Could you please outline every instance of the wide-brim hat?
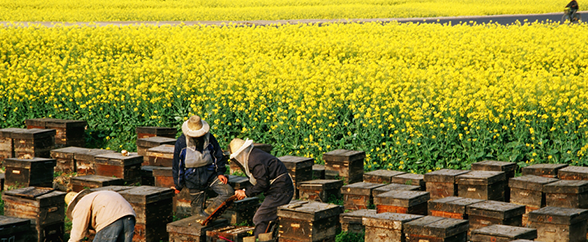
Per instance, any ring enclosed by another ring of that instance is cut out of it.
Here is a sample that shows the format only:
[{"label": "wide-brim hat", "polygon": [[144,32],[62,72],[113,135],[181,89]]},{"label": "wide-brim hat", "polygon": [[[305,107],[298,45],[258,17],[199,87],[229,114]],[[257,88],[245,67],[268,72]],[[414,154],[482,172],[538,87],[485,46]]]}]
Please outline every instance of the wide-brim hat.
[{"label": "wide-brim hat", "polygon": [[86,195],[92,192],[92,191],[88,189],[85,189],[72,196],[72,192],[66,194],[65,201],[68,205],[66,213],[66,216],[73,220],[73,218],[71,214],[74,208],[77,204],[81,198],[82,198]]},{"label": "wide-brim hat", "polygon": [[204,135],[209,132],[210,127],[208,123],[200,118],[199,116],[195,115],[194,115],[184,122],[182,126],[182,130],[183,134],[189,137],[195,138],[196,137],[200,137]]},{"label": "wide-brim hat", "polygon": [[236,138],[232,140],[229,145],[231,154],[230,155],[230,159],[233,159],[239,155],[240,153],[253,144],[253,140],[248,140],[250,139],[243,140],[239,138]]}]

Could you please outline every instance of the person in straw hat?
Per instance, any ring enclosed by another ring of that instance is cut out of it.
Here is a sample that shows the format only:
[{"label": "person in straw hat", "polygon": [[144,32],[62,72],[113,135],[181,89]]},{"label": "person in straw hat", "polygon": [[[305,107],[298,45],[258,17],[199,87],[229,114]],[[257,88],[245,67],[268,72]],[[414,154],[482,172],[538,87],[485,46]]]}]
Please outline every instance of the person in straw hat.
[{"label": "person in straw hat", "polygon": [[277,207],[290,203],[294,194],[294,189],[293,182],[286,167],[279,159],[264,151],[253,147],[253,141],[248,139],[246,140],[235,138],[229,143],[230,157],[232,161],[237,163],[249,178],[250,182],[253,186],[248,189],[239,190],[235,191],[238,200],[248,197],[252,197],[264,192],[265,199],[254,215],[253,222],[255,225],[254,236],[265,233],[270,222],[277,220]]},{"label": "person in straw hat", "polygon": [[134,234],[135,220],[136,215],[131,205],[118,193],[111,191],[92,191],[87,188],[79,192],[70,192],[66,194],[65,201],[68,205],[66,215],[72,220],[72,225],[69,242],[75,242],[82,241],[86,236],[90,228],[97,232],[93,241],[110,242],[117,242],[122,241],[127,242],[131,242]]},{"label": "person in straw hat", "polygon": [[[233,195],[234,191],[228,183],[228,178],[225,176],[227,160],[223,153],[217,140],[209,131],[209,124],[198,116],[194,115],[184,122],[182,126],[182,130],[183,134],[178,138],[175,144],[172,169],[174,182],[173,188],[178,194],[184,187],[188,188],[192,199],[191,203],[192,211],[192,215],[200,215],[206,218],[227,199]],[[203,209],[206,196],[205,190],[211,190],[218,194],[211,204],[204,210]]]}]

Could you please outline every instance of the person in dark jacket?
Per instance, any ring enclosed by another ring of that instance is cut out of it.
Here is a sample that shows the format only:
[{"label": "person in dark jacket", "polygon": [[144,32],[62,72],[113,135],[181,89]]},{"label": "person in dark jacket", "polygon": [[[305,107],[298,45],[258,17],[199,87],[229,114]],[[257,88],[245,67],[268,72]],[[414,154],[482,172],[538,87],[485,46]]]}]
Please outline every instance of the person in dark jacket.
[{"label": "person in dark jacket", "polygon": [[572,16],[572,18],[577,11],[578,11],[579,7],[579,6],[576,0],[572,0],[567,6],[566,4],[566,8],[570,8],[570,16]]},{"label": "person in dark jacket", "polygon": [[252,188],[234,191],[237,199],[241,199],[258,195],[263,192],[266,197],[254,216],[253,221],[255,225],[254,235],[256,236],[265,232],[270,222],[277,220],[277,207],[290,203],[294,194],[294,188],[292,180],[285,165],[277,158],[259,149],[253,147],[253,141],[249,140],[244,140],[236,138],[231,141],[229,148],[231,153],[230,158],[238,163],[250,180]]},{"label": "person in dark jacket", "polygon": [[[182,124],[182,130],[183,134],[177,139],[174,150],[172,171],[173,175],[175,192],[179,193],[184,187],[188,188],[192,199],[191,203],[192,211],[192,215],[200,215],[206,218],[227,199],[233,195],[234,191],[231,186],[227,184],[228,180],[225,175],[227,159],[224,156],[219,144],[215,137],[209,133],[210,126],[198,116],[194,115]],[[206,199],[206,195],[205,191],[210,189],[219,194],[210,205],[203,211],[204,203]]]}]

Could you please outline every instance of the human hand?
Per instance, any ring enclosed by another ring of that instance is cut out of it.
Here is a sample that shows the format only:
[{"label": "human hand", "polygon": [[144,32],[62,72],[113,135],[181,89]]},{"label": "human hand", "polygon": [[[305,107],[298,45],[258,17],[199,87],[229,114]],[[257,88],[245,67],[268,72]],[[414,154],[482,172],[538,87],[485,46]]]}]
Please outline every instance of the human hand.
[{"label": "human hand", "polygon": [[235,193],[237,199],[240,200],[241,200],[247,197],[244,190],[236,190]]},{"label": "human hand", "polygon": [[175,194],[179,194],[181,191],[176,189],[175,186],[171,186],[170,188],[173,189]]},{"label": "human hand", "polygon": [[218,175],[218,177],[219,181],[223,184],[227,184],[228,180],[226,176],[222,175]]}]

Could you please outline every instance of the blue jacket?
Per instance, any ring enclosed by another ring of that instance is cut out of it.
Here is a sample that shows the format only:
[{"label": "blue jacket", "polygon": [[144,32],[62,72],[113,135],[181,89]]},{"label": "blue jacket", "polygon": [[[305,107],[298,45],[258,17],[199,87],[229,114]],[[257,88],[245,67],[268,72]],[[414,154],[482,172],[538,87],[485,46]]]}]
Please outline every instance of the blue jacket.
[{"label": "blue jacket", "polygon": [[[209,134],[209,143],[208,147],[203,147],[210,150],[213,156],[214,161],[211,165],[195,168],[186,168],[184,163],[186,143],[186,137],[182,134],[177,140],[175,144],[172,169],[174,183],[177,190],[181,190],[185,186],[189,188],[194,188],[201,189],[201,187],[190,187],[196,185],[188,185],[191,184],[200,184],[207,181],[209,177],[200,177],[205,174],[225,175],[227,160],[223,153],[217,140],[212,134]],[[186,179],[191,179],[187,183]],[[200,147],[196,148],[200,150]]]}]

